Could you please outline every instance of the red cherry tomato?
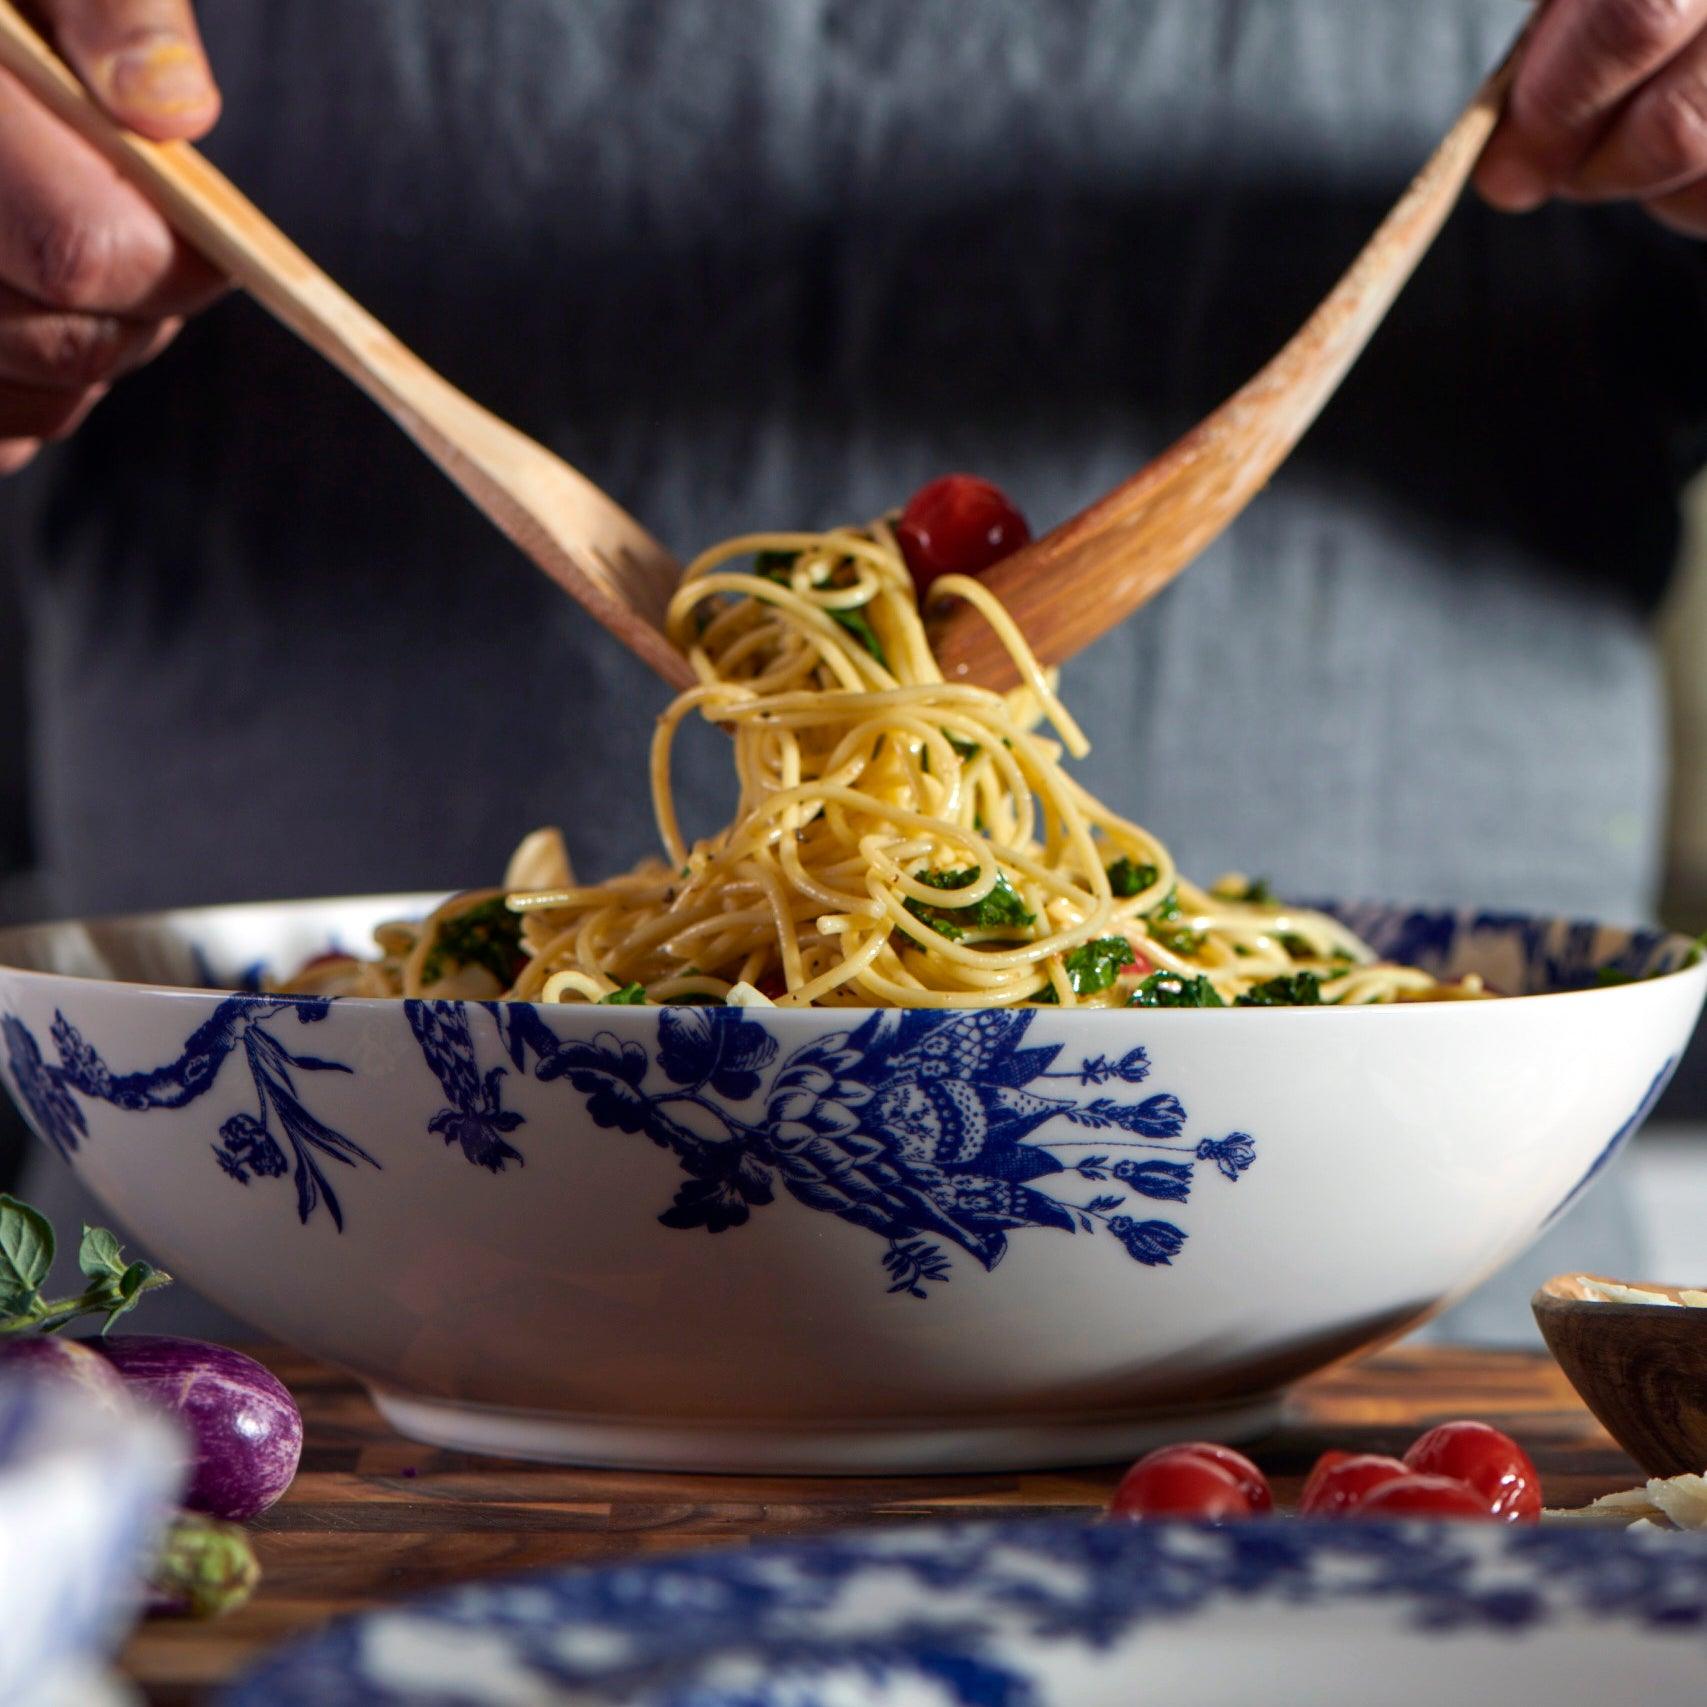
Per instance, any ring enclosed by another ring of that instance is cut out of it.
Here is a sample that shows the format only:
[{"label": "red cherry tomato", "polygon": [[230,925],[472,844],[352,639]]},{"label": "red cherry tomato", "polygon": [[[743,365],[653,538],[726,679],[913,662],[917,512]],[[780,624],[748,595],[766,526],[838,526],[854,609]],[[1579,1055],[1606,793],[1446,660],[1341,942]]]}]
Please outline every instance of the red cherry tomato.
[{"label": "red cherry tomato", "polygon": [[1381,1483],[1349,1510],[1348,1515],[1361,1519],[1394,1519],[1418,1517],[1442,1519],[1491,1519],[1487,1498],[1466,1483],[1442,1476],[1411,1473]]},{"label": "red cherry tomato", "polygon": [[894,530],[921,599],[936,577],[953,573],[975,575],[1028,542],[1031,536],[1025,518],[1001,490],[988,481],[966,474],[949,474],[922,486],[908,501]]},{"label": "red cherry tomato", "polygon": [[1328,1451],[1321,1455],[1305,1483],[1298,1509],[1301,1516],[1332,1516],[1342,1514],[1358,1504],[1374,1489],[1389,1481],[1412,1474],[1407,1465],[1399,1459],[1375,1454],[1354,1454],[1341,1451]]},{"label": "red cherry tomato", "polygon": [[1165,1449],[1138,1461],[1126,1472],[1110,1503],[1111,1515],[1135,1518],[1176,1518],[1215,1521],[1253,1516],[1252,1502],[1240,1478],[1216,1461],[1200,1455]]},{"label": "red cherry tomato", "polygon": [[1420,1437],[1405,1454],[1405,1463],[1419,1473],[1455,1478],[1470,1485],[1488,1502],[1492,1515],[1507,1522],[1538,1521],[1542,1505],[1540,1477],[1531,1459],[1515,1441],[1490,1425],[1475,1421],[1456,1421],[1437,1426]]},{"label": "red cherry tomato", "polygon": [[1234,1449],[1212,1442],[1183,1442],[1157,1449],[1138,1462],[1141,1466],[1192,1458],[1212,1463],[1232,1475],[1242,1488],[1254,1513],[1270,1512],[1273,1507],[1272,1491],[1264,1474],[1252,1460]]}]

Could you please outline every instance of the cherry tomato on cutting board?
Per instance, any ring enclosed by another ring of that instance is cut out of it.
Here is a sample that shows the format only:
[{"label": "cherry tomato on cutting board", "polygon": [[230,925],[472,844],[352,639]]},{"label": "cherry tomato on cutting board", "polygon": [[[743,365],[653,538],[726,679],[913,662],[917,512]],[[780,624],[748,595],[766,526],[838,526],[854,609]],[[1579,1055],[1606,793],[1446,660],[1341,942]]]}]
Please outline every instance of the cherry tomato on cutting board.
[{"label": "cherry tomato on cutting board", "polygon": [[1410,1469],[1429,1475],[1451,1477],[1467,1484],[1485,1499],[1492,1516],[1508,1522],[1538,1521],[1542,1507],[1541,1480],[1531,1459],[1515,1441],[1490,1425],[1475,1421],[1455,1421],[1440,1425],[1421,1435],[1404,1456]]},{"label": "cherry tomato on cutting board", "polygon": [[1244,1490],[1254,1512],[1269,1512],[1273,1507],[1272,1491],[1265,1475],[1251,1459],[1236,1450],[1220,1444],[1205,1442],[1189,1442],[1159,1449],[1149,1456],[1190,1455],[1211,1461],[1234,1476]]},{"label": "cherry tomato on cutting board", "polygon": [[1384,1455],[1329,1451],[1321,1455],[1304,1485],[1298,1508],[1300,1516],[1328,1517],[1344,1514],[1362,1502],[1365,1497],[1385,1483],[1414,1473],[1402,1460]]},{"label": "cherry tomato on cutting board", "polygon": [[894,530],[921,599],[933,581],[945,574],[975,575],[1030,541],[1028,522],[1009,498],[995,484],[966,473],[944,475],[920,488],[906,503]]},{"label": "cherry tomato on cutting board", "polygon": [[1477,1490],[1465,1483],[1445,1476],[1411,1473],[1383,1482],[1345,1513],[1353,1518],[1385,1519],[1418,1518],[1491,1520],[1487,1499]]},{"label": "cherry tomato on cutting board", "polygon": [[1260,1470],[1245,1455],[1213,1443],[1187,1443],[1158,1449],[1135,1463],[1123,1478],[1111,1501],[1110,1512],[1117,1516],[1194,1518],[1212,1520],[1252,1516],[1272,1509],[1272,1493]]}]

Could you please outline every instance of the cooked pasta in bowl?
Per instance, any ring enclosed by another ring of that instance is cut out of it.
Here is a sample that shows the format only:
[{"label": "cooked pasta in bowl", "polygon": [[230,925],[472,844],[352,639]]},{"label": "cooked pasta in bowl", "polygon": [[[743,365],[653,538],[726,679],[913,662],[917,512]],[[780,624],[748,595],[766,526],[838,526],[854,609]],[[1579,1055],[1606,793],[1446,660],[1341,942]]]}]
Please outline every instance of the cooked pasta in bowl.
[{"label": "cooked pasta in bowl", "polygon": [[[943,680],[924,625],[918,580],[887,519],[860,529],[750,536],[723,543],[691,564],[670,610],[670,631],[701,679],[658,720],[650,777],[662,853],[623,875],[582,884],[572,874],[562,834],[544,829],[520,844],[502,886],[454,896],[424,920],[387,921],[370,952],[323,953],[286,976],[281,987],[306,993],[497,998],[600,1004],[769,1001],[781,1006],[961,1008],[1353,1004],[1483,997],[1491,993],[1474,974],[1450,981],[1380,957],[1339,919],[1277,902],[1263,882],[1228,876],[1206,891],[1179,877],[1164,843],[1079,787],[1061,760],[1088,752],[1088,742],[1002,608],[972,576],[935,576],[928,593],[974,602],[1011,650],[1026,685],[1009,695]],[[676,731],[695,714],[729,729],[741,800],[732,823],[691,847],[679,829],[670,783]]]},{"label": "cooked pasta in bowl", "polygon": [[[1008,696],[943,681],[930,652],[905,514],[898,524],[732,541],[690,567],[669,619],[699,681],[661,717],[652,770],[662,852],[624,875],[579,879],[556,830],[530,835],[498,884],[473,892],[211,908],[0,931],[0,1076],[35,1130],[178,1276],[265,1332],[358,1373],[403,1432],[470,1449],[649,1467],[823,1472],[969,1469],[1099,1461],[1186,1433],[1229,1439],[1261,1429],[1289,1381],[1415,1323],[1513,1255],[1590,1184],[1656,1100],[1693,1027],[1707,984],[1694,944],[1662,933],[1526,917],[1367,906],[1293,907],[1242,876],[1199,888],[1178,874],[1162,842],[1080,789],[1065,765],[1084,737],[977,580],[944,573],[927,592],[976,602],[1013,648],[1025,685]],[[689,844],[670,805],[670,743],[689,715],[728,729],[741,800],[724,830]]]}]

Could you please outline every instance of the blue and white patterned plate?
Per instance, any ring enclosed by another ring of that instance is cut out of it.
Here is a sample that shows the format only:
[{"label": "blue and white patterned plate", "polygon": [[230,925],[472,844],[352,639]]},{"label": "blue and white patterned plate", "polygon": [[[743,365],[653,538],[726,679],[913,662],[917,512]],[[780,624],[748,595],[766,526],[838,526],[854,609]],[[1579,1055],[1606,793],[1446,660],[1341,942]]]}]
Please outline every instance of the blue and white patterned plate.
[{"label": "blue and white patterned plate", "polygon": [[139,1610],[142,1570],[154,1551],[159,1531],[183,1486],[183,1444],[174,1425],[119,1398],[97,1402],[87,1393],[11,1369],[0,1373],[0,1628],[0,1707],[97,1707],[116,1700],[96,1669],[117,1646]]},{"label": "blue and white patterned plate", "polygon": [[1617,1700],[1638,1689],[1645,1704],[1698,1703],[1707,1695],[1707,1537],[1465,1525],[1311,1525],[1279,1520],[1226,1528],[1042,1522],[873,1531],[478,1585],[346,1621],[267,1660],[223,1696],[224,1707],[873,1707],[1122,1707],[1142,1699],[1179,1707],[1256,1707],[1268,1703],[1408,1707],[1483,1700],[1519,1707]]}]

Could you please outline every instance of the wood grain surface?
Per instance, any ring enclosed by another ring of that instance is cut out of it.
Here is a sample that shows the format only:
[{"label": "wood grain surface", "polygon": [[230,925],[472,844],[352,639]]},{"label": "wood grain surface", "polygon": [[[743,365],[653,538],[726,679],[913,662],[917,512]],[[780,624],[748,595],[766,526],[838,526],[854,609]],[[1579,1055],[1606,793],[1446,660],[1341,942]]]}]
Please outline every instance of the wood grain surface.
[{"label": "wood grain surface", "polygon": [[[1102,1508],[1123,1466],[1026,1474],[915,1478],[760,1478],[582,1470],[470,1456],[413,1444],[389,1431],[355,1381],[294,1354],[264,1347],[256,1352],[295,1392],[306,1418],[307,1442],[301,1470],[285,1500],[253,1525],[265,1582],[250,1606],[218,1623],[152,1622],[138,1631],[123,1657],[123,1669],[156,1707],[200,1703],[260,1651],[340,1614],[475,1578],[551,1565],[581,1565],[687,1548],[736,1545],[839,1527],[963,1517],[1091,1514]],[[1599,1427],[1551,1360],[1540,1354],[1421,1347],[1394,1351],[1323,1374],[1297,1388],[1282,1428],[1253,1451],[1289,1504],[1315,1455],[1328,1445],[1397,1453],[1424,1426],[1459,1415],[1504,1425],[1531,1451],[1542,1473],[1549,1505],[1577,1504],[1640,1479],[1634,1465]]]}]

